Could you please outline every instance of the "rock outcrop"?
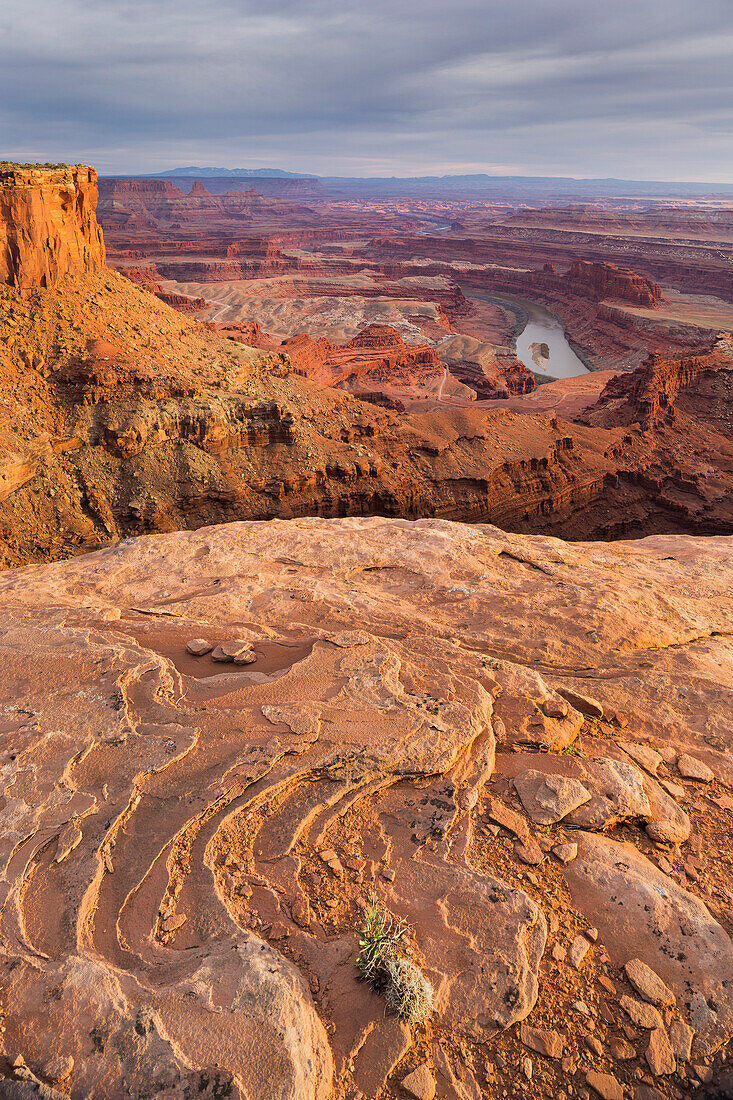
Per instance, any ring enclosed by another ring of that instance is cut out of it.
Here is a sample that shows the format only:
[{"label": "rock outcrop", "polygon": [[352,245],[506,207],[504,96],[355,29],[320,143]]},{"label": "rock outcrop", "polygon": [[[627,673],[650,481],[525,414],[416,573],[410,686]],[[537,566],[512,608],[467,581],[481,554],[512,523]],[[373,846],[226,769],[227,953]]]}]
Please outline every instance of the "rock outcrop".
[{"label": "rock outcrop", "polygon": [[101,231],[96,221],[97,175],[94,169],[82,165],[47,168],[38,166],[4,165],[0,163],[0,282],[21,289],[54,287],[64,275],[81,275],[105,268],[105,251]]},{"label": "rock outcrop", "polygon": [[659,285],[631,270],[620,268],[616,265],[606,262],[576,261],[571,266],[566,278],[577,289],[582,292],[588,292],[598,299],[611,298],[623,299],[648,308],[656,308],[662,295]]},{"label": "rock outcrop", "polygon": [[[502,1095],[530,1055],[535,1096],[554,1099],[571,1080],[614,1078],[626,1097],[642,1071],[666,1074],[691,1057],[699,1073],[717,1070],[716,1052],[733,1033],[733,948],[728,911],[719,905],[733,858],[729,820],[732,584],[730,540],[665,537],[633,543],[577,545],[434,520],[307,520],[237,524],[129,541],[80,559],[0,574],[0,690],[3,716],[0,854],[0,1074],[86,1100],[169,1095],[295,1100],[395,1097],[417,1067],[439,1095]],[[413,1030],[384,1011],[384,1000],[356,978],[357,928],[371,892],[411,926],[410,951],[434,987],[434,1012]],[[619,801],[608,801],[609,760],[629,819],[611,826],[608,813],[571,833],[554,812],[538,830],[512,792],[515,781],[532,806],[522,774],[583,776],[570,803],[580,813],[579,785],[618,822]],[[690,840],[658,846],[635,820],[638,808],[649,817],[652,787],[663,782],[678,792],[668,800],[689,814]],[[680,752],[694,752],[714,773],[703,794],[674,764]],[[636,746],[659,774],[643,778],[623,746]],[[580,712],[564,696],[593,702],[600,719]],[[562,863],[554,848],[575,848]]]},{"label": "rock outcrop", "polygon": [[401,387],[424,385],[443,376],[443,367],[434,348],[424,344],[406,344],[399,332],[389,326],[371,324],[346,344],[338,345],[325,339],[314,339],[305,333],[284,341],[280,348],[290,359],[296,372],[317,381],[342,388],[361,388],[365,385],[386,384]]}]

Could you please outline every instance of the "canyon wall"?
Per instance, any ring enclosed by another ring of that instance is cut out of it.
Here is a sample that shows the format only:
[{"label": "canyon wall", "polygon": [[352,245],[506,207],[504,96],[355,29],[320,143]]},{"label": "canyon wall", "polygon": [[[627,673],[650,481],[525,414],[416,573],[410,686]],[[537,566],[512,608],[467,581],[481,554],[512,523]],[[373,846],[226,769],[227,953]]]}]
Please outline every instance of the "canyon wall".
[{"label": "canyon wall", "polygon": [[0,168],[0,282],[18,288],[53,287],[63,275],[78,275],[105,267],[105,250],[101,231],[96,220],[97,176],[95,169],[82,165],[44,169],[11,165]]}]

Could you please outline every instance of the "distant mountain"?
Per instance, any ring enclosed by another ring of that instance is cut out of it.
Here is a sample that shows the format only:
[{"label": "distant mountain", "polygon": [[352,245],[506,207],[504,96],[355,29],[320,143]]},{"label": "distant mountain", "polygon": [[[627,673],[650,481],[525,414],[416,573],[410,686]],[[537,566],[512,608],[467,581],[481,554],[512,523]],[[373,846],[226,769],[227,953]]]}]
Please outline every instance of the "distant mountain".
[{"label": "distant mountain", "polygon": [[164,172],[142,175],[136,178],[152,178],[161,179],[178,177],[213,178],[231,177],[238,178],[299,178],[313,179],[318,178],[311,174],[297,173],[275,168],[253,169],[229,169],[210,166],[206,167],[189,166],[174,169]]}]

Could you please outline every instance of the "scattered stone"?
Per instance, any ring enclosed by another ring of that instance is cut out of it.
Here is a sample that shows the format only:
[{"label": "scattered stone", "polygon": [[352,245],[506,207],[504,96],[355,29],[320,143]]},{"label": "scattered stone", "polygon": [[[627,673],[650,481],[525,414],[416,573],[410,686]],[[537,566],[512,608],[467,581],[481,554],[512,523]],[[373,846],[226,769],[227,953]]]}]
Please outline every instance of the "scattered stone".
[{"label": "scattered stone", "polygon": [[402,1080],[402,1087],[409,1095],[417,1100],[433,1100],[436,1094],[436,1082],[427,1065],[423,1063]]},{"label": "scattered stone", "polygon": [[535,770],[529,770],[515,777],[514,784],[525,810],[533,821],[538,824],[554,824],[572,811],[590,800],[591,795],[581,782],[573,778],[557,774],[548,774]]},{"label": "scattered stone", "polygon": [[531,1080],[533,1075],[533,1065],[532,1060],[528,1057],[523,1057],[521,1063],[523,1072],[525,1076],[528,1080]]},{"label": "scattered stone", "polygon": [[613,1039],[610,1044],[611,1055],[617,1060],[626,1061],[634,1059],[637,1055],[636,1049],[628,1042],[624,1039],[619,1037]]},{"label": "scattered stone", "polygon": [[301,928],[308,928],[312,922],[312,912],[309,900],[306,895],[300,894],[293,903],[291,913],[293,921]]},{"label": "scattered stone", "polygon": [[665,1028],[656,1028],[650,1033],[649,1044],[645,1053],[645,1057],[651,1071],[654,1076],[668,1075],[674,1073],[676,1066],[676,1060]]},{"label": "scattered stone", "polygon": [[624,1094],[622,1086],[616,1078],[610,1074],[589,1070],[586,1075],[586,1083],[604,1100],[623,1100]]},{"label": "scattered stone", "polygon": [[714,775],[713,771],[702,761],[689,754],[682,754],[678,759],[677,766],[680,773],[684,778],[696,780],[707,783],[712,782]]},{"label": "scattered stone", "polygon": [[560,719],[567,717],[568,713],[568,706],[565,700],[556,696],[545,699],[541,704],[541,708],[546,717]]},{"label": "scattered stone", "polygon": [[574,708],[587,716],[598,719],[603,718],[603,707],[600,702],[590,697],[580,694],[569,688],[561,687],[556,689],[560,695],[570,703]]},{"label": "scattered stone", "polygon": [[669,1033],[671,1044],[677,1059],[683,1062],[690,1062],[692,1043],[695,1032],[684,1020],[677,1018],[671,1022]]},{"label": "scattered stone", "polygon": [[553,853],[561,863],[568,864],[577,857],[578,847],[577,843],[567,843],[558,845],[552,848]]},{"label": "scattered stone", "polygon": [[697,1076],[703,1084],[707,1084],[711,1082],[713,1077],[713,1070],[708,1066],[694,1063],[693,1068]]},{"label": "scattered stone", "polygon": [[584,932],[587,938],[593,942],[597,942],[599,937],[599,933],[597,928],[593,927],[588,927]]},{"label": "scattered stone", "polygon": [[572,1003],[572,1007],[582,1015],[587,1018],[590,1017],[591,1013],[590,1009],[586,1003],[582,1000],[578,1000]]},{"label": "scattered stone", "polygon": [[562,1058],[564,1049],[564,1041],[558,1032],[531,1027],[525,1024],[520,1025],[520,1040],[524,1046],[539,1054],[556,1059]]},{"label": "scattered stone", "polygon": [[329,849],[323,850],[318,853],[322,861],[327,864],[333,860],[337,858],[337,853],[334,849],[330,848]]},{"label": "scattered stone", "polygon": [[189,640],[186,644],[186,649],[189,654],[195,656],[202,656],[211,652],[214,647],[212,643],[202,637]]},{"label": "scattered stone", "polygon": [[597,1037],[592,1035],[585,1036],[585,1042],[588,1049],[594,1055],[599,1058],[603,1056],[603,1046]]},{"label": "scattered stone", "polygon": [[269,938],[275,940],[283,939],[289,937],[290,931],[288,927],[281,921],[276,921],[271,925],[269,933]]},{"label": "scattered stone", "polygon": [[666,1100],[665,1096],[657,1089],[648,1084],[642,1084],[634,1088],[634,1100]]},{"label": "scattered stone", "polygon": [[409,1027],[393,1016],[380,1019],[356,1054],[354,1074],[356,1085],[367,1098],[378,1095],[387,1079],[410,1048],[412,1041]]},{"label": "scattered stone", "polygon": [[567,956],[567,951],[563,946],[556,942],[553,946],[551,951],[553,959],[558,962],[561,962],[565,960]]},{"label": "scattered stone", "polygon": [[652,774],[656,776],[658,767],[663,763],[663,758],[660,753],[648,746],[631,741],[625,741],[618,744],[633,760]]},{"label": "scattered stone", "polygon": [[681,786],[681,785],[670,780],[661,780],[661,784],[668,794],[674,798],[683,798],[686,794],[685,788]]},{"label": "scattered stone", "polygon": [[491,799],[489,803],[488,813],[490,818],[513,834],[521,841],[526,844],[530,841],[529,827],[526,820],[499,800]]},{"label": "scattered stone", "polygon": [[604,974],[599,974],[597,979],[599,984],[610,994],[613,996],[617,996],[617,991],[613,982]]},{"label": "scattered stone", "polygon": [[230,662],[238,664],[250,664],[256,662],[256,655],[251,648],[249,643],[242,641],[229,641],[217,645],[212,651],[211,656],[214,661],[223,663]]},{"label": "scattered stone", "polygon": [[569,951],[569,960],[571,964],[576,970],[580,968],[590,948],[588,940],[583,936],[576,936],[572,942]]},{"label": "scattered stone", "polygon": [[584,784],[591,792],[590,800],[570,814],[568,819],[572,824],[585,828],[600,829],[628,818],[648,817],[651,808],[645,792],[642,774],[636,766],[625,762],[608,758],[596,758],[585,762]]},{"label": "scattered stone", "polygon": [[516,844],[514,849],[517,856],[522,862],[528,865],[538,865],[543,861],[544,857],[542,850],[534,839],[530,839],[525,843]]},{"label": "scattered stone", "polygon": [[669,861],[666,856],[662,856],[658,859],[657,863],[660,869],[664,873],[669,875],[673,873],[673,866]]},{"label": "scattered stone", "polygon": [[638,1001],[626,995],[622,995],[619,1002],[621,1007],[636,1026],[651,1030],[663,1027],[663,1021],[661,1015],[653,1005]]},{"label": "scattered stone", "polygon": [[382,878],[389,882],[393,882],[396,876],[394,870],[390,868],[381,868],[381,874]]},{"label": "scattered stone", "polygon": [[672,992],[652,969],[639,959],[632,959],[623,966],[629,982],[646,1001],[659,1007],[675,1006],[676,1001],[675,997]]}]

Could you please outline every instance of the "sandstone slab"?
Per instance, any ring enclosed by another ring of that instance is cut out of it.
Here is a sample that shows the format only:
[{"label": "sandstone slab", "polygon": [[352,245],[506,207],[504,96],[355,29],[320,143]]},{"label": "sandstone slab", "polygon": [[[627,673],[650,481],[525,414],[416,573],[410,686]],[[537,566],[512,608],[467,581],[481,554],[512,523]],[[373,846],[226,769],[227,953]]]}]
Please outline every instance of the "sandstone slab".
[{"label": "sandstone slab", "polygon": [[547,775],[538,771],[531,770],[521,774],[515,778],[514,785],[525,809],[533,821],[538,824],[552,824],[562,819],[569,813],[590,800],[591,795],[581,782],[570,777],[558,775]]}]

